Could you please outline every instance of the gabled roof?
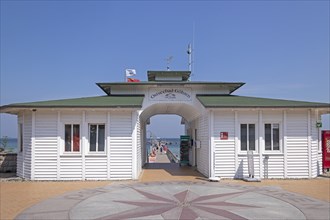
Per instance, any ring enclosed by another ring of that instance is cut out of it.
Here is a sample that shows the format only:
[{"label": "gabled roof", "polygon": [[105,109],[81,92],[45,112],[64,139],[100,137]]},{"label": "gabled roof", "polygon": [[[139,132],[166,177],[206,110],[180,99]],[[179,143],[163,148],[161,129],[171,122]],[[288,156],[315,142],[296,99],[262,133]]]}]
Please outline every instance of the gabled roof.
[{"label": "gabled roof", "polygon": [[307,108],[311,107],[316,108],[330,108],[330,103],[309,102],[301,101],[284,100],[278,99],[261,98],[229,95],[197,95],[198,100],[201,102],[204,107],[209,108],[257,108],[255,107],[264,108],[281,108],[279,107],[288,108]]},{"label": "gabled roof", "polygon": [[70,99],[55,100],[45,101],[34,102],[22,103],[18,103],[2,106],[0,108],[0,112],[6,112],[11,110],[9,109],[32,108],[95,108],[93,107],[100,108],[141,108],[144,97],[143,95],[139,96],[133,95],[128,96],[105,96],[89,97]]}]

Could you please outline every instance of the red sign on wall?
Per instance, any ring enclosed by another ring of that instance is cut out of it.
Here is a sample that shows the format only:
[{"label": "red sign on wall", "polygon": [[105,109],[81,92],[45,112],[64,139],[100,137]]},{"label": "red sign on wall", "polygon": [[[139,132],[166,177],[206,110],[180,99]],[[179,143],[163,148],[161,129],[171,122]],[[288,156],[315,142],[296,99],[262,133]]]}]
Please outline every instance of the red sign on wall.
[{"label": "red sign on wall", "polygon": [[228,132],[220,132],[220,140],[228,140]]},{"label": "red sign on wall", "polygon": [[322,131],[322,145],[323,163],[323,169],[329,169],[330,167],[330,130],[326,131]]}]

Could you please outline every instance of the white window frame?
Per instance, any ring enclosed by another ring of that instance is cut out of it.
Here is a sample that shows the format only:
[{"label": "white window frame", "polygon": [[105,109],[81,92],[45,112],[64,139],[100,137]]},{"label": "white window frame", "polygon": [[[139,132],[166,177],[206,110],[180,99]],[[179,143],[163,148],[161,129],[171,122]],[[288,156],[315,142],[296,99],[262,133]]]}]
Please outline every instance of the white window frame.
[{"label": "white window frame", "polygon": [[[88,123],[88,154],[101,155],[106,155],[107,147],[107,128],[105,123]],[[96,125],[97,127],[96,146],[96,151],[90,151],[90,129],[91,125]],[[98,139],[99,131],[98,133],[99,127],[99,125],[104,125],[104,151],[98,151]]]},{"label": "white window frame", "polygon": [[[239,127],[239,133],[237,139],[238,137],[238,153],[241,154],[247,154],[247,153],[249,150],[249,130],[248,128],[250,124],[254,124],[255,126],[255,150],[252,151],[257,154],[258,152],[259,145],[258,142],[258,126],[257,122],[253,122],[249,121],[247,122],[243,121],[238,123]],[[242,124],[246,124],[247,126],[247,150],[241,150],[241,126]]]},{"label": "white window frame", "polygon": [[[283,153],[283,138],[282,123],[277,121],[266,121],[264,122],[263,123],[263,135],[262,133],[263,140],[264,144],[263,142],[264,149],[263,149],[265,154],[276,154]],[[273,150],[273,124],[278,124],[279,126],[279,150]],[[271,124],[271,150],[266,150],[266,146],[265,133],[265,125],[267,124]]]},{"label": "white window frame", "polygon": [[[82,151],[82,128],[81,123],[73,122],[64,122],[63,124],[63,128],[62,132],[61,132],[63,136],[62,137],[62,155],[81,155]],[[79,125],[79,151],[73,151],[73,125]],[[71,151],[66,151],[65,148],[65,126],[67,125],[71,125]]]}]

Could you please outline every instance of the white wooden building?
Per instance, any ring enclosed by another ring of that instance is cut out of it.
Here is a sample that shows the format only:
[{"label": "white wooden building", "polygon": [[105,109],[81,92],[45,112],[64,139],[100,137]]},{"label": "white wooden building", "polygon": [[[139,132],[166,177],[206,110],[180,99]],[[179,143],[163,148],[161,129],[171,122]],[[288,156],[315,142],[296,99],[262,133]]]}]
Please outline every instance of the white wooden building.
[{"label": "white wooden building", "polygon": [[106,180],[138,179],[147,160],[146,149],[146,126],[151,116],[159,114],[175,114],[181,116],[185,122],[186,134],[191,136],[193,145],[190,150],[190,164],[207,177],[240,178],[247,175],[247,150],[253,151],[254,157],[255,176],[259,178],[314,178],[322,172],[322,156],[320,138],[320,129],[317,125],[321,120],[321,115],[330,112],[329,103],[306,102],[236,96],[231,94],[245,83],[237,82],[232,83],[216,82],[199,82],[189,81],[190,71],[148,71],[148,82],[96,83],[107,95],[95,97],[12,104],[0,107],[1,112],[18,115],[18,129],[19,151],[17,157],[17,175],[32,180],[82,180],[89,179]]}]

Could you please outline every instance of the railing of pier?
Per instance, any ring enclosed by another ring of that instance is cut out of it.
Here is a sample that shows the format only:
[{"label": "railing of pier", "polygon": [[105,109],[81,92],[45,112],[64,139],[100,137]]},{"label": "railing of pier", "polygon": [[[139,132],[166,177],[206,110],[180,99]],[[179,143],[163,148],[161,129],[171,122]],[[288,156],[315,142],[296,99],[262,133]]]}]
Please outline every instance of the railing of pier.
[{"label": "railing of pier", "polygon": [[167,149],[166,153],[169,159],[172,163],[179,163],[179,159],[169,150],[171,149]]}]

